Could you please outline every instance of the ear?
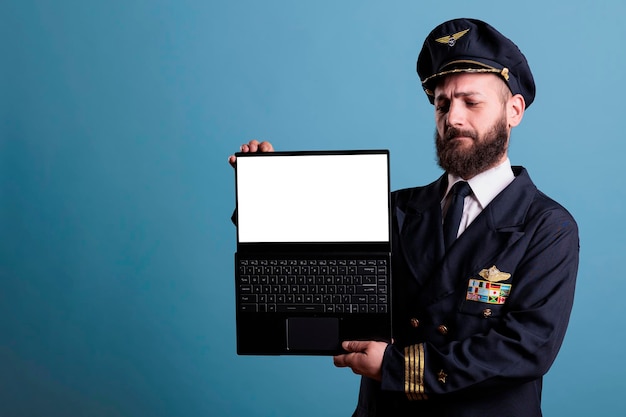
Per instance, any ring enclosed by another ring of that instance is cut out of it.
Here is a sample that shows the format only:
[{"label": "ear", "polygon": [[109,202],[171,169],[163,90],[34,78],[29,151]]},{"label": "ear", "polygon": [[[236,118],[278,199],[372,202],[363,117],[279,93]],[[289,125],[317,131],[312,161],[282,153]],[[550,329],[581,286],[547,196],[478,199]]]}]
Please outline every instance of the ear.
[{"label": "ear", "polygon": [[507,103],[507,118],[509,127],[513,127],[518,126],[522,119],[525,109],[525,100],[521,94],[517,94],[510,97]]}]

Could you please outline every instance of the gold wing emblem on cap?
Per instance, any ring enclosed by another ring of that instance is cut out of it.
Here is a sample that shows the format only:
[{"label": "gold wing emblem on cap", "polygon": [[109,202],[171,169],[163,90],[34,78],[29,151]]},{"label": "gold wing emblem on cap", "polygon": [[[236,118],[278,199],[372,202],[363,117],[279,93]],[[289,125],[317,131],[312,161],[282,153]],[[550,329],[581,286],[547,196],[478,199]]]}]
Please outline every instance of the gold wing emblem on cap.
[{"label": "gold wing emblem on cap", "polygon": [[448,35],[435,39],[435,41],[439,43],[446,44],[449,46],[454,46],[457,40],[459,39],[467,33],[471,29],[466,29],[466,30],[449,35]]},{"label": "gold wing emblem on cap", "polygon": [[495,265],[490,268],[481,270],[479,274],[482,277],[491,282],[498,282],[507,280],[512,275],[509,273],[501,272]]}]

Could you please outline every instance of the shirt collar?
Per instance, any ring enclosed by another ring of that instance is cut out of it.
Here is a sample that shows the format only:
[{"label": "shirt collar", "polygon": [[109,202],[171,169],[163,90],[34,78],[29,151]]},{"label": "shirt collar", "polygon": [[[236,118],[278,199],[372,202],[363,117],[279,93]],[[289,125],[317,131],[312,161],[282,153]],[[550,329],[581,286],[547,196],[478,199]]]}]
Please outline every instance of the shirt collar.
[{"label": "shirt collar", "polygon": [[[510,160],[507,158],[504,162],[497,166],[489,169],[475,176],[467,181],[471,188],[474,196],[483,210],[502,190],[503,190],[515,179],[511,166]],[[464,180],[460,177],[448,174],[448,186],[442,202],[445,201],[450,190],[455,183]]]}]

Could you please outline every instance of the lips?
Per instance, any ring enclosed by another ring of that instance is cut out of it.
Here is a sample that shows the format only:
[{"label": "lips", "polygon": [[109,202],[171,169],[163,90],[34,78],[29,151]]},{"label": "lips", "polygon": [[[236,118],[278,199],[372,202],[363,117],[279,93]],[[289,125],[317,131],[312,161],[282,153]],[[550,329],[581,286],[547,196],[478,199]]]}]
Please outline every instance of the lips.
[{"label": "lips", "polygon": [[447,141],[451,141],[457,139],[457,140],[461,140],[465,139],[475,141],[477,136],[473,133],[475,132],[468,131],[464,131],[454,128],[450,128],[445,134],[445,140]]}]

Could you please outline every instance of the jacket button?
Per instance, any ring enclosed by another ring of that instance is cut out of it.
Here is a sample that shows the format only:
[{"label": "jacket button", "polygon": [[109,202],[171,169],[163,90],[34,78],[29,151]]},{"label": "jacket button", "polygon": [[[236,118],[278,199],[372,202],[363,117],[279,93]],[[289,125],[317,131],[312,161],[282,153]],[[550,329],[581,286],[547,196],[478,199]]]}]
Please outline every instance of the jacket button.
[{"label": "jacket button", "polygon": [[489,308],[485,308],[482,313],[484,318],[489,318],[492,314],[492,310]]},{"label": "jacket button", "polygon": [[417,318],[412,318],[411,317],[410,322],[411,327],[415,328],[419,327],[420,322],[419,321]]},{"label": "jacket button", "polygon": [[443,335],[447,335],[448,333],[448,327],[442,324],[437,327],[438,331]]}]

